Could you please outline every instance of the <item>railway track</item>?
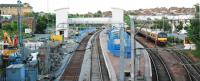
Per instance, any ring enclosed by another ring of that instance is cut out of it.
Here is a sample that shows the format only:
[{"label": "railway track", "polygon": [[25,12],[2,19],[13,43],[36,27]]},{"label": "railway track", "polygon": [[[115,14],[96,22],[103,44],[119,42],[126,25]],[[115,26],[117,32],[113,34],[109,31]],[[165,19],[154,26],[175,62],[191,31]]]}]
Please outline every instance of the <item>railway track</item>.
[{"label": "railway track", "polygon": [[164,61],[161,56],[156,53],[154,53],[156,52],[150,49],[146,50],[149,52],[152,65],[153,71],[154,72],[153,75],[152,81],[174,81],[172,76],[169,71]]},{"label": "railway track", "polygon": [[[160,50],[159,53],[160,57],[161,55],[163,59],[167,65],[166,66],[168,67],[169,71],[173,76],[173,80],[175,81],[199,81],[200,79],[196,80],[194,80],[193,75],[191,75],[191,69],[186,68],[190,66],[185,65],[184,64],[179,57],[175,56],[174,57],[174,53],[176,55],[177,53],[176,52],[172,52],[170,48],[170,50],[168,49],[164,49],[166,48],[160,47],[158,45],[158,50]],[[155,45],[153,45],[155,44],[151,42],[146,40],[146,42],[144,41],[141,42],[142,39],[143,40],[145,39],[143,38],[137,37],[139,38],[135,38],[142,44],[144,44],[142,45],[151,49],[152,47],[153,49]],[[153,80],[152,81],[156,80],[154,81],[158,80],[158,76],[156,75],[159,75],[155,68],[155,65],[157,65],[152,63]],[[174,60],[174,61],[172,60],[173,58]],[[181,65],[182,63],[183,65]],[[172,58],[169,58],[170,57]]]},{"label": "railway track", "polygon": [[99,32],[95,34],[94,39],[92,41],[92,53],[91,60],[92,58],[91,65],[92,65],[91,70],[91,75],[90,80],[93,81],[110,81],[108,76],[108,72],[106,67],[102,53],[102,51],[100,45],[99,37],[100,31]]},{"label": "railway track", "polygon": [[163,59],[157,52],[156,50],[151,49],[153,47],[154,47],[153,43],[152,45],[151,42],[147,41],[150,43],[148,45],[144,43],[144,40],[143,43],[140,39],[136,38],[137,41],[141,43],[144,47],[151,48],[149,49],[146,49],[149,54],[152,65],[152,81],[174,81],[173,78],[172,74],[169,72],[169,69],[166,65],[166,64]]},{"label": "railway track", "polygon": [[79,76],[81,71],[81,68],[85,52],[88,40],[89,40],[92,35],[89,35],[85,37],[81,42],[79,46],[75,51],[73,56],[72,57],[68,66],[65,70],[61,78],[60,77],[60,81],[77,81],[79,80]]},{"label": "railway track", "polygon": [[188,73],[186,73],[190,76],[188,78],[189,80],[190,81],[199,81],[200,79],[200,70],[198,66],[194,65],[193,66],[193,61],[186,56],[181,52],[176,50],[177,51],[173,50],[171,51],[175,53],[172,54],[179,60],[180,60],[182,66],[183,65],[185,69]]}]

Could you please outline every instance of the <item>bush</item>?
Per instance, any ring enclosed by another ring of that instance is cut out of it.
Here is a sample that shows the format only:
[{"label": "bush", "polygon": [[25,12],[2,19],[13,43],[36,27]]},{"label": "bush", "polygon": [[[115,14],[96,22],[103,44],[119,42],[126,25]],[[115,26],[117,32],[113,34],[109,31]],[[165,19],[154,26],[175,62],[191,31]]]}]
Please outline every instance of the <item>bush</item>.
[{"label": "bush", "polygon": [[192,54],[196,57],[200,58],[200,50],[199,50],[192,51]]},{"label": "bush", "polygon": [[174,42],[175,37],[174,36],[170,36],[166,39],[168,39],[168,42]]},{"label": "bush", "polygon": [[30,38],[31,37],[30,34],[24,34],[24,38]]},{"label": "bush", "polygon": [[168,42],[173,43],[183,43],[183,40],[178,38],[174,36],[170,36],[169,38],[168,36]]}]

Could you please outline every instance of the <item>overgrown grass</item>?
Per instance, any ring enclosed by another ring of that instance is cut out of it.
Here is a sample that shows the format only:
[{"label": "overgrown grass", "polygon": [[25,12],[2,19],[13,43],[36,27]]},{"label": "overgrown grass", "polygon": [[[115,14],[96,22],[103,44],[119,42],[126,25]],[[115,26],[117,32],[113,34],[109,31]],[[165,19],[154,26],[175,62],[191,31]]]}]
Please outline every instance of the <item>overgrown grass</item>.
[{"label": "overgrown grass", "polygon": [[172,47],[173,46],[177,44],[175,43],[168,42],[166,45],[166,47]]},{"label": "overgrown grass", "polygon": [[192,51],[192,54],[196,57],[200,59],[200,50],[197,49],[197,50]]},{"label": "overgrown grass", "polygon": [[24,34],[24,38],[31,38],[31,35],[29,34]]},{"label": "overgrown grass", "polygon": [[183,43],[183,40],[180,39],[174,36],[171,36],[167,37],[169,42],[174,43]]},{"label": "overgrown grass", "polygon": [[3,71],[3,69],[0,69],[0,75],[2,75]]},{"label": "overgrown grass", "polygon": [[176,38],[178,37],[172,36],[168,36],[170,37],[167,37],[168,42],[166,46],[169,47],[171,47],[176,45],[183,44],[183,40]]}]

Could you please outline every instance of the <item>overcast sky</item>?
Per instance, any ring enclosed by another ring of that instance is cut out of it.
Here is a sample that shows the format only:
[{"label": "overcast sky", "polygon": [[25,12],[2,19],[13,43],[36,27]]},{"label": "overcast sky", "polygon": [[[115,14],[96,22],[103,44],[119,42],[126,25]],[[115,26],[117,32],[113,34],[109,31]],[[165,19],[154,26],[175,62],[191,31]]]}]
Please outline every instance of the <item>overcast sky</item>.
[{"label": "overcast sky", "polygon": [[[42,11],[47,12],[48,9],[50,12],[52,12],[56,9],[61,8],[66,8],[66,7],[70,8],[70,13],[80,13],[95,12],[98,10],[106,11],[107,10],[112,10],[109,8],[114,7],[116,7],[127,10],[131,10],[143,8],[147,8],[164,7],[169,7],[173,6],[180,7],[193,7],[193,5],[200,2],[200,0],[25,0],[21,0],[23,3],[26,2],[30,4],[33,8],[34,11],[39,12],[37,11]],[[18,1],[16,0],[0,0],[0,3],[3,4],[14,4]],[[47,1],[48,1],[48,8],[47,7]]]}]

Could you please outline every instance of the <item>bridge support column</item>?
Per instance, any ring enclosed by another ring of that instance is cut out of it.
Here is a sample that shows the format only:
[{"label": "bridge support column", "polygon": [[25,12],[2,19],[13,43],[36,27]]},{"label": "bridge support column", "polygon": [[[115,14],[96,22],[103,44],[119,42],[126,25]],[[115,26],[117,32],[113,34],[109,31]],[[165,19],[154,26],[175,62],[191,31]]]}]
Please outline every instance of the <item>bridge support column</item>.
[{"label": "bridge support column", "polygon": [[59,8],[61,9],[57,9],[55,10],[56,14],[56,35],[63,35],[65,40],[66,39],[68,38],[68,25],[69,27],[68,22],[68,16],[69,8]]},{"label": "bridge support column", "polygon": [[124,38],[123,34],[124,30],[124,10],[117,8],[112,8],[112,20],[111,18],[112,22],[112,27],[119,28],[120,30],[120,42],[123,42],[121,43],[120,44],[120,63],[119,70],[119,74],[118,78],[119,76],[118,80],[120,81],[124,81],[124,76],[125,78],[124,73],[124,66],[125,68],[124,61],[124,43],[123,45]]},{"label": "bridge support column", "polygon": [[111,18],[112,22],[112,26],[116,27],[120,27],[122,23],[123,25],[124,23],[124,10],[122,9],[116,8],[112,8],[112,20]]}]

